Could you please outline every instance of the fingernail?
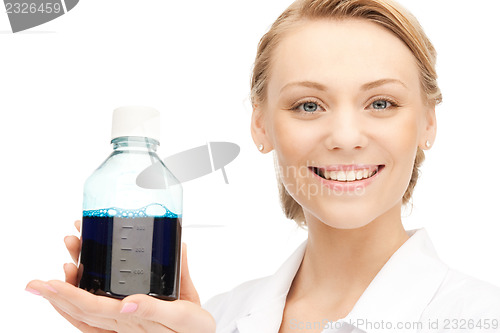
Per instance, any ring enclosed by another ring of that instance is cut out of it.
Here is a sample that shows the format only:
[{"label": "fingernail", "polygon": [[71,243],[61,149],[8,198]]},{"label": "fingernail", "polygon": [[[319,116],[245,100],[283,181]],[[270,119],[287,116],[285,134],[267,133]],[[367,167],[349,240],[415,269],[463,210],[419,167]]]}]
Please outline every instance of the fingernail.
[{"label": "fingernail", "polygon": [[138,307],[139,306],[135,303],[125,303],[120,312],[121,313],[132,313],[136,311]]},{"label": "fingernail", "polygon": [[25,288],[25,291],[29,292],[35,295],[40,296],[41,294],[40,292],[34,289],[30,288]]},{"label": "fingernail", "polygon": [[44,283],[44,287],[50,291],[54,293],[58,293],[58,291],[51,286],[52,285],[46,283],[45,285]]}]

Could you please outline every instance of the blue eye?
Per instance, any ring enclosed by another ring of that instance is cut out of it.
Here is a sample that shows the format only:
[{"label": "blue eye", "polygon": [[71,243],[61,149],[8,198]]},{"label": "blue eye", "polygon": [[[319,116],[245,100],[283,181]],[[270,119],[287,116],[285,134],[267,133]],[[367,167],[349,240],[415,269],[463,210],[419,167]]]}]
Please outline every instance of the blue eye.
[{"label": "blue eye", "polygon": [[303,103],[303,107],[304,111],[309,112],[313,112],[317,110],[318,109],[318,105],[316,103],[312,102],[306,102],[308,103]]},{"label": "blue eye", "polygon": [[300,104],[293,108],[293,110],[299,111],[303,112],[307,114],[313,114],[321,108],[318,103],[310,101],[308,102],[304,102]]},{"label": "blue eye", "polygon": [[372,103],[373,108],[379,110],[383,110],[388,108],[393,105],[390,102],[386,100],[378,100]]}]

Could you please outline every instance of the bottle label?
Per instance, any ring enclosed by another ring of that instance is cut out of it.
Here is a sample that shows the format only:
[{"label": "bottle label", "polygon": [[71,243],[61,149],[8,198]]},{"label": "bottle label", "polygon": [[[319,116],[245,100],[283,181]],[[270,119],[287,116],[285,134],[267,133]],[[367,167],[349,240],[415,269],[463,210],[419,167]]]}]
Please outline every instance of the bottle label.
[{"label": "bottle label", "polygon": [[113,237],[111,259],[111,283],[110,288],[113,293],[122,295],[137,294],[146,294],[150,293],[152,245],[153,241],[154,217],[118,218],[113,218]]}]

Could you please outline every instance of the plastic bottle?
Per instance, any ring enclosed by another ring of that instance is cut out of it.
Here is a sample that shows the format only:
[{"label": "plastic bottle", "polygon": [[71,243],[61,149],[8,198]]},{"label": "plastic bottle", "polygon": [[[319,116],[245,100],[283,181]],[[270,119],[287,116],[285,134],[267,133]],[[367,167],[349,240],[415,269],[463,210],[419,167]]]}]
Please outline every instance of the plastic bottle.
[{"label": "plastic bottle", "polygon": [[[182,186],[161,161],[156,152],[159,141],[159,111],[146,107],[123,107],[114,110],[112,128],[112,153],[87,180],[84,187],[82,230],[81,236],[82,244],[79,267],[80,273],[79,287],[95,294],[119,298],[123,298],[132,294],[146,294],[167,300],[178,299],[179,293],[182,217]],[[155,181],[162,180],[166,183],[156,189],[141,188],[136,182],[137,174],[157,162]]]}]

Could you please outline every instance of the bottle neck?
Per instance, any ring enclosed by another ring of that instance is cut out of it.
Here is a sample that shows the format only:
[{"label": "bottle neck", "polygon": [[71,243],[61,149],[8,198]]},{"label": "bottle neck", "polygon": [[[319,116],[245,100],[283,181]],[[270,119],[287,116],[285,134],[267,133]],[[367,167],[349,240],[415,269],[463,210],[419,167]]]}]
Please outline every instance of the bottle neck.
[{"label": "bottle neck", "polygon": [[151,151],[156,152],[159,142],[154,139],[146,137],[127,136],[120,137],[114,138],[111,142],[113,145],[113,151],[123,151],[127,150],[128,151],[132,150],[141,151]]}]

